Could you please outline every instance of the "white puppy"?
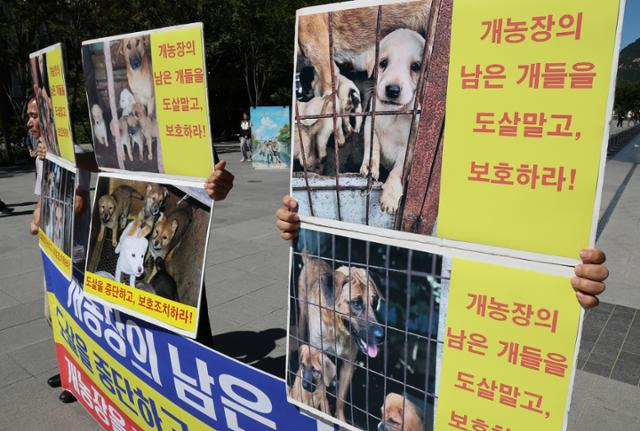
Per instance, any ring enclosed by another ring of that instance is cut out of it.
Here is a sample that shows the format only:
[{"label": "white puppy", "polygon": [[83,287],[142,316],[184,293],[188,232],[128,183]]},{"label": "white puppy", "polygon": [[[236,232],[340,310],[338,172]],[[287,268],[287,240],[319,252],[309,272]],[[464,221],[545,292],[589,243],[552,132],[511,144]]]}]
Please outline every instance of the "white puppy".
[{"label": "white puppy", "polygon": [[122,110],[122,116],[129,115],[132,111],[133,106],[135,102],[135,99],[132,93],[126,88],[121,91],[120,96],[119,105]]},{"label": "white puppy", "polygon": [[94,104],[91,109],[91,112],[94,123],[94,134],[99,143],[104,145],[108,148],[109,143],[108,143],[106,127],[104,120],[102,108],[98,104]]},{"label": "white puppy", "polygon": [[148,245],[148,241],[144,236],[140,229],[136,229],[131,232],[136,221],[132,221],[123,231],[119,242],[114,252],[119,255],[116,266],[116,272],[115,277],[116,281],[120,282],[120,278],[123,273],[129,275],[129,285],[135,287],[136,278],[141,276],[144,271],[144,258]]},{"label": "white puppy", "polygon": [[[376,111],[408,110],[413,109],[415,95],[420,73],[425,40],[419,33],[406,29],[398,29],[383,38],[380,44],[378,66],[378,83],[375,89],[376,100]],[[360,172],[364,177],[370,173],[375,180],[379,178],[380,157],[382,152],[382,164],[391,172],[383,185],[380,200],[382,209],[391,214],[397,210],[403,193],[402,174],[411,125],[412,115],[376,115],[372,149],[370,152],[371,142],[371,119],[367,116],[364,127],[364,156]],[[416,116],[414,128],[418,128],[419,116]],[[409,164],[413,155],[411,150],[407,155]],[[368,70],[373,71],[373,63]]]}]

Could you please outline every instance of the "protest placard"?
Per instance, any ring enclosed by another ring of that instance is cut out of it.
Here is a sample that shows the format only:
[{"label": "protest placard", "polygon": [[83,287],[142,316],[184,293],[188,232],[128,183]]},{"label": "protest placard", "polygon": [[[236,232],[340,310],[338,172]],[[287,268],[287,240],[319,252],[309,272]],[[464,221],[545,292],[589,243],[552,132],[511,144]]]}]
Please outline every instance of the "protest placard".
[{"label": "protest placard", "polygon": [[251,127],[251,159],[253,167],[257,169],[285,169],[289,167],[291,158],[291,151],[290,142],[291,138],[290,127],[290,112],[289,107],[285,106],[281,107],[277,106],[262,106],[258,107],[252,107],[250,111]]},{"label": "protest placard", "polygon": [[40,139],[45,144],[48,154],[60,157],[72,164],[76,163],[75,159],[65,79],[65,70],[63,58],[62,45],[59,43],[30,54],[30,63],[33,82],[34,94],[38,108],[38,113],[40,128]]},{"label": "protest placard", "polygon": [[211,173],[213,166],[212,141],[209,120],[208,100],[202,24],[197,23],[97,39],[83,42],[82,55],[87,95],[97,162],[102,169],[151,172],[178,176],[204,178]]},{"label": "protest placard", "polygon": [[184,335],[195,338],[204,276],[204,267],[213,203],[204,191],[202,184],[174,181],[167,183],[157,179],[133,180],[127,175],[100,174],[97,182],[92,214],[84,287],[87,293],[96,300]]}]

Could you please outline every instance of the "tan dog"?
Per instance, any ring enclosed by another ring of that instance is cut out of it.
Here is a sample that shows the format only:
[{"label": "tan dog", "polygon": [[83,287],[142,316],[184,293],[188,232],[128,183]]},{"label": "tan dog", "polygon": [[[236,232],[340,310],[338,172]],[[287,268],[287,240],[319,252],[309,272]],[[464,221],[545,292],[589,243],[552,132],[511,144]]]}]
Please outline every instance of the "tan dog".
[{"label": "tan dog", "polygon": [[[171,260],[175,251],[180,245],[183,238],[192,219],[191,206],[186,206],[177,208],[167,216],[161,213],[155,224],[148,248],[147,257],[147,261],[157,262],[157,258],[162,258],[164,263]],[[153,269],[149,276],[150,280],[157,272],[156,265],[153,265]]]},{"label": "tan dog", "polygon": [[148,35],[139,35],[126,38],[120,41],[119,52],[124,56],[127,70],[127,78],[130,90],[133,94],[136,101],[143,104],[147,109],[147,115],[154,118],[155,110],[155,105],[151,64],[150,39]]},{"label": "tan dog", "polygon": [[96,139],[99,143],[108,147],[109,145],[105,123],[102,109],[98,104],[94,104],[91,108],[91,113],[93,121],[93,129],[94,135]]},{"label": "tan dog", "polygon": [[140,210],[143,214],[143,218],[147,224],[153,226],[160,215],[162,209],[165,201],[168,195],[168,189],[165,187],[157,183],[150,182],[147,185],[144,198],[145,202],[144,207]]},{"label": "tan dog", "polygon": [[[364,135],[364,155],[360,173],[366,177],[370,172],[373,179],[377,180],[379,175],[381,156],[383,164],[390,172],[383,186],[380,201],[382,210],[392,214],[397,210],[404,191],[402,177],[406,156],[410,164],[413,155],[411,146],[407,154],[412,115],[382,115],[376,117],[372,144],[371,140],[371,117],[365,118]],[[379,54],[378,75],[378,83],[375,89],[377,101],[376,110],[389,111],[413,109],[425,44],[425,39],[415,31],[404,29],[398,29],[389,34],[381,41]],[[419,114],[415,117],[414,131],[419,121]]]},{"label": "tan dog", "polygon": [[331,414],[329,404],[326,393],[328,389],[334,388],[336,384],[336,367],[332,360],[325,354],[314,347],[305,344],[300,346],[299,351],[299,368],[293,384],[288,391],[290,397],[318,409],[324,413]]},{"label": "tan dog", "polygon": [[300,311],[298,324],[299,338],[304,339],[304,329],[308,327],[308,339],[310,345],[345,359],[340,369],[336,413],[337,419],[344,420],[344,405],[354,370],[353,365],[359,350],[370,357],[376,357],[384,336],[384,331],[377,321],[375,315],[375,310],[382,295],[366,270],[362,268],[342,266],[333,273],[329,264],[322,260],[309,257],[305,251],[302,256],[303,260],[303,268],[298,280],[298,306]]},{"label": "tan dog", "polygon": [[146,109],[144,105],[138,102],[133,104],[131,115],[130,117],[135,120],[135,133],[131,133],[131,127],[129,130],[133,141],[138,144],[140,161],[143,159],[143,144],[146,144],[148,152],[147,160],[152,160],[153,156],[152,145],[152,121],[147,115]]},{"label": "tan dog", "polygon": [[423,431],[423,410],[419,408],[408,399],[396,393],[388,393],[381,408],[381,414],[382,420],[379,424],[377,430],[380,431]]},{"label": "tan dog", "polygon": [[141,195],[131,187],[125,185],[121,185],[115,189],[113,193],[101,196],[98,201],[98,207],[99,219],[101,223],[100,230],[97,238],[99,242],[104,239],[105,229],[106,227],[110,228],[112,233],[111,242],[114,249],[117,245],[117,234],[119,229],[124,229],[127,224],[129,213],[131,208],[132,200],[134,196],[139,199],[143,199]]},{"label": "tan dog", "polygon": [[[377,7],[367,7],[337,11],[332,14],[332,28],[334,59],[336,63],[351,63],[354,69],[362,71],[367,70],[371,74],[375,53]],[[336,66],[330,64],[328,20],[328,16],[325,12],[316,14],[300,16],[298,26],[298,43],[301,50],[314,68],[319,80],[320,95],[328,95],[331,91],[331,80],[332,66],[335,74]],[[397,28],[405,28],[424,33],[426,32],[431,4],[430,0],[382,6],[381,27],[382,38]]]}]

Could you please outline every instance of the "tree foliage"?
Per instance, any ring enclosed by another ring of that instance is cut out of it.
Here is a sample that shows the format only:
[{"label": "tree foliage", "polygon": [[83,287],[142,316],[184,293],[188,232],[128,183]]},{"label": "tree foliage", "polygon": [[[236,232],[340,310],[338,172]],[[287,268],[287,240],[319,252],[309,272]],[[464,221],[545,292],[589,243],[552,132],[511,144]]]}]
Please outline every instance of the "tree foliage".
[{"label": "tree foliage", "polygon": [[82,41],[106,36],[194,22],[203,22],[205,34],[205,53],[207,66],[209,99],[213,133],[216,138],[226,138],[237,132],[240,115],[250,106],[265,105],[289,105],[291,100],[295,14],[296,9],[323,2],[316,0],[156,0],[152,2],[137,0],[111,0],[107,2],[91,0],[55,0],[32,2],[17,0],[3,2],[0,17],[0,86],[0,119],[2,135],[9,141],[21,140],[25,133],[26,102],[32,93],[32,84],[28,66],[29,53],[58,42],[63,44],[65,55],[67,90],[75,140],[79,143],[90,143],[90,125],[84,86],[80,49]]}]

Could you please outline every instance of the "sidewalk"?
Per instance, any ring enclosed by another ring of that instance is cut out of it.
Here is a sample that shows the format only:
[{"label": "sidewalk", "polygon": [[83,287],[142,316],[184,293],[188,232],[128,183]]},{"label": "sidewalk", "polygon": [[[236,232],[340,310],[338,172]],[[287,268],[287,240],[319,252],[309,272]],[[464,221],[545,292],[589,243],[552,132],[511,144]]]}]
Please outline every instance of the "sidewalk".
[{"label": "sidewalk", "polygon": [[[612,275],[603,299],[606,304],[587,314],[579,359],[568,429],[574,431],[622,431],[640,429],[640,361],[633,362],[640,353],[640,320],[640,290],[635,284],[640,265],[634,265],[640,253],[640,173],[633,168],[640,155],[633,145],[640,145],[637,139],[614,160],[608,161],[601,214],[610,214],[597,244],[607,252]],[[36,240],[28,234],[27,225],[33,205],[33,172],[7,172],[0,169],[0,195],[7,204],[24,203],[16,208],[16,216],[0,217],[0,430],[40,431],[100,429],[79,404],[63,405],[56,399],[60,391],[46,386],[46,379],[57,372],[51,332],[42,315],[42,275],[40,254]],[[236,177],[235,186],[228,201],[216,204],[206,269],[207,296],[214,334],[246,330],[248,336],[258,329],[285,328],[288,268],[288,248],[274,228],[274,212],[288,188],[288,171],[258,171],[239,161],[239,153],[221,154]],[[284,366],[285,340],[282,336],[266,357],[252,364],[274,372],[282,372]]]}]

